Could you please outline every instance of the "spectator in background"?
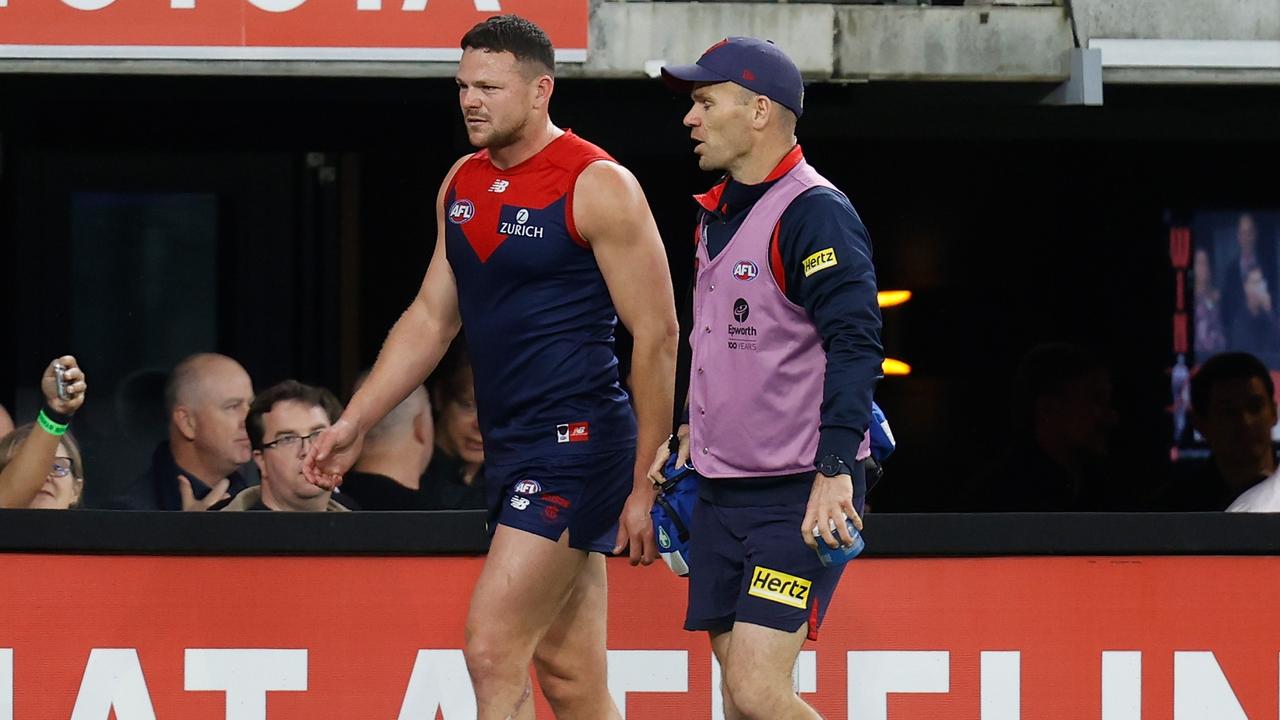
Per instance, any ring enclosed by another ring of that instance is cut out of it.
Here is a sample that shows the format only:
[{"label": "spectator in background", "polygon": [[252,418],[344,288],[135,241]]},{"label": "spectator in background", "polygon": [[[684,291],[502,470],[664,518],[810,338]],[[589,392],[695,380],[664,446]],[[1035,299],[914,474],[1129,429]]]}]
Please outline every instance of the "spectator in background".
[{"label": "spectator in background", "polygon": [[0,439],[14,430],[14,424],[11,417],[2,404],[0,406]]},{"label": "spectator in background", "polygon": [[1101,509],[1105,506],[1106,483],[1103,464],[1109,453],[1109,435],[1118,420],[1111,403],[1110,373],[1088,352],[1071,344],[1055,343],[1034,347],[1021,361],[1015,377],[1012,426],[1013,444],[1003,459],[979,478],[976,511],[1081,511]]},{"label": "spectator in background", "polygon": [[432,398],[436,411],[434,456],[423,480],[424,508],[429,509],[485,509],[483,465],[485,457],[482,434],[479,427],[472,367],[465,344],[460,339],[455,341],[441,362],[431,380]]},{"label": "spectator in background", "polygon": [[[58,358],[50,363],[41,378],[41,390],[46,403],[37,416],[38,431],[28,429],[21,437],[16,430],[6,435],[4,451],[0,458],[0,508],[28,508],[43,493],[52,476],[61,471],[65,463],[58,458],[71,458],[70,450],[64,442],[75,445],[66,434],[73,415],[83,405],[87,388],[86,378],[74,357],[69,355]],[[59,364],[65,368],[64,375],[65,391],[62,398],[58,394],[55,366]],[[81,467],[76,477],[84,477]],[[74,458],[79,458],[78,448]]]},{"label": "spectator in background", "polygon": [[238,362],[221,354],[203,353],[184,358],[174,369],[165,388],[165,401],[169,419],[168,440],[157,446],[150,466],[125,495],[112,503],[113,507],[132,510],[203,511],[241,492],[248,484],[239,467],[251,459],[251,447],[245,424],[253,392],[249,375]]},{"label": "spectator in background", "polygon": [[[79,507],[84,485],[84,474],[82,458],[78,445],[71,433],[67,431],[58,441],[51,465],[47,470],[42,484],[34,497],[25,507],[32,509],[65,509]],[[14,456],[21,452],[21,447],[39,426],[33,423],[21,426],[0,439],[0,474]]]},{"label": "spectator in background", "polygon": [[1259,233],[1254,215],[1243,212],[1238,218],[1236,230],[1237,254],[1234,261],[1225,268],[1222,291],[1222,319],[1226,327],[1228,347],[1258,355],[1280,352],[1280,325],[1277,321],[1271,290],[1275,283],[1267,263],[1263,261],[1258,242]]},{"label": "spectator in background", "polygon": [[1243,352],[1230,352],[1213,356],[1198,369],[1191,379],[1192,421],[1211,449],[1211,455],[1207,460],[1176,465],[1173,480],[1157,503],[1160,509],[1180,511],[1220,511],[1228,509],[1241,495],[1274,473],[1277,466],[1271,432],[1277,421],[1277,409],[1274,397],[1274,384],[1269,370],[1258,358]]},{"label": "spectator in background", "polygon": [[322,489],[306,481],[302,474],[302,463],[311,441],[338,419],[343,408],[334,395],[326,389],[307,385],[294,380],[287,380],[269,388],[254,398],[248,413],[246,424],[253,449],[252,455],[261,473],[261,485],[242,490],[224,509],[228,511],[254,510],[308,512],[344,511],[348,509],[332,498],[332,491]]},{"label": "spectator in background", "polygon": [[[430,509],[425,502],[427,494],[421,491],[425,479],[423,475],[432,459],[434,443],[434,427],[431,404],[425,387],[419,386],[367,433],[360,456],[351,470],[343,477],[342,494],[355,502],[361,510],[417,510]],[[367,376],[367,371],[356,382],[357,391]]]},{"label": "spectator in background", "polygon": [[1193,263],[1193,278],[1195,313],[1194,322],[1195,342],[1194,347],[1195,351],[1206,355],[1224,351],[1227,347],[1221,311],[1221,294],[1214,282],[1210,257],[1208,251],[1202,248],[1196,250]]}]

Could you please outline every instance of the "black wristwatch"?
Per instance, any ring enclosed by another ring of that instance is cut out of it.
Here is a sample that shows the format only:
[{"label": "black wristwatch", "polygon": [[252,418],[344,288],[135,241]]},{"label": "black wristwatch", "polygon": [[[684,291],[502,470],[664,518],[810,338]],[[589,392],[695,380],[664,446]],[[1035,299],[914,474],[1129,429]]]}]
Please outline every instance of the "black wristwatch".
[{"label": "black wristwatch", "polygon": [[852,475],[853,473],[849,465],[838,456],[834,454],[828,454],[817,460],[815,464],[816,470],[823,475],[829,477],[836,477],[843,474]]}]

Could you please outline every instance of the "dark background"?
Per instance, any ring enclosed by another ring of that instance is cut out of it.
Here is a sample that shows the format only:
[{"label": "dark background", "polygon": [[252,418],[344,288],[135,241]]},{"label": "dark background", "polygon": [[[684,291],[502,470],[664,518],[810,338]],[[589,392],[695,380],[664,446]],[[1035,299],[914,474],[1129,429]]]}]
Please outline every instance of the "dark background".
[{"label": "dark background", "polygon": [[[384,334],[417,290],[434,242],[433,204],[439,181],[466,146],[451,80],[61,76],[0,77],[0,304],[0,399],[20,423],[36,412],[35,380],[52,356],[76,353],[90,376],[90,400],[75,427],[87,448],[87,501],[110,482],[136,474],[164,417],[151,401],[167,367],[190,352],[215,349],[243,361],[259,389],[290,376],[345,392],[355,372],[373,360]],[[810,162],[850,196],[871,232],[881,289],[911,289],[912,301],[884,312],[887,354],[912,364],[912,375],[885,379],[877,393],[900,444],[873,502],[879,511],[929,511],[964,507],[969,479],[996,456],[1008,439],[1007,382],[1020,356],[1037,342],[1065,339],[1091,348],[1112,368],[1119,419],[1111,474],[1135,503],[1166,474],[1173,293],[1164,218],[1166,208],[1280,208],[1280,88],[1108,86],[1102,109],[1039,106],[1046,85],[869,84],[812,85],[798,133]],[[557,85],[552,119],[604,147],[636,174],[647,193],[668,248],[677,288],[688,285],[693,194],[716,180],[698,170],[681,119],[688,103],[653,82],[562,79]]]}]

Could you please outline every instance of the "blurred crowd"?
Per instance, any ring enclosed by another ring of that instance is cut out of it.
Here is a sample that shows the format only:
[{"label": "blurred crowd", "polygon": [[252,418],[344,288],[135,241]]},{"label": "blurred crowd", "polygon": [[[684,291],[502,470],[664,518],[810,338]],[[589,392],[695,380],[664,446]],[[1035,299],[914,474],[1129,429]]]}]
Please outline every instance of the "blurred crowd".
[{"label": "blurred crowd", "polygon": [[[461,342],[455,344],[425,386],[418,387],[368,433],[360,458],[339,488],[325,491],[304,480],[301,466],[312,441],[341,415],[343,405],[331,390],[288,379],[255,393],[249,373],[233,358],[210,352],[185,357],[170,371],[163,393],[168,436],[156,445],[148,465],[123,474],[116,472],[93,506],[100,509],[171,511],[315,511],[484,509],[483,479],[484,448],[479,429],[470,360]],[[51,361],[39,381],[44,404],[33,421],[15,427],[10,414],[0,406],[0,508],[74,509],[83,505],[85,482],[94,482],[92,468],[87,470],[71,427],[88,394],[86,371],[71,354]]]},{"label": "blurred crowd", "polygon": [[[93,507],[104,509],[171,511],[347,511],[485,509],[483,440],[479,428],[471,367],[466,348],[458,341],[425,385],[417,388],[368,433],[360,458],[336,490],[324,490],[304,480],[301,466],[312,441],[340,417],[343,406],[333,391],[289,379],[255,393],[249,373],[234,358],[212,353],[192,354],[173,367],[163,391],[168,437],[156,445],[148,466],[114,477]],[[1273,433],[1278,417],[1272,373],[1256,356],[1242,352],[1219,352],[1183,378],[1189,427],[1176,431],[1191,433],[1209,447],[1208,457],[1174,464],[1166,480],[1140,498],[1115,499],[1123,479],[1112,477],[1108,458],[1117,421],[1108,369],[1086,350],[1063,342],[1034,347],[1022,360],[1014,377],[1008,451],[980,468],[969,482],[968,503],[956,510],[1041,512],[1116,510],[1187,511],[1280,511],[1280,484]],[[0,406],[0,508],[80,508],[86,483],[93,481],[71,427],[88,394],[86,372],[72,355],[52,360],[38,381],[44,405],[33,420],[15,427],[11,415]]]}]

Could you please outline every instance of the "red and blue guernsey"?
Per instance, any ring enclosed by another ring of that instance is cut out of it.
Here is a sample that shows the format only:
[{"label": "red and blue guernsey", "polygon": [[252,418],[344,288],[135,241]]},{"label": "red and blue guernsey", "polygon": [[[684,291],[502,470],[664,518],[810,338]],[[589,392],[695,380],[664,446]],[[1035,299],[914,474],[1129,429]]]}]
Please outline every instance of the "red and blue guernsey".
[{"label": "red and blue guernsey", "polygon": [[476,153],[459,167],[446,194],[446,255],[456,279],[462,321],[473,367],[480,428],[483,435],[487,463],[512,464],[528,458],[595,453],[634,448],[636,427],[628,396],[621,386],[614,346],[616,310],[591,248],[574,227],[572,201],[575,184],[582,171],[593,162],[613,160],[605,151],[567,131],[529,159],[504,171],[494,166],[486,149]]}]

